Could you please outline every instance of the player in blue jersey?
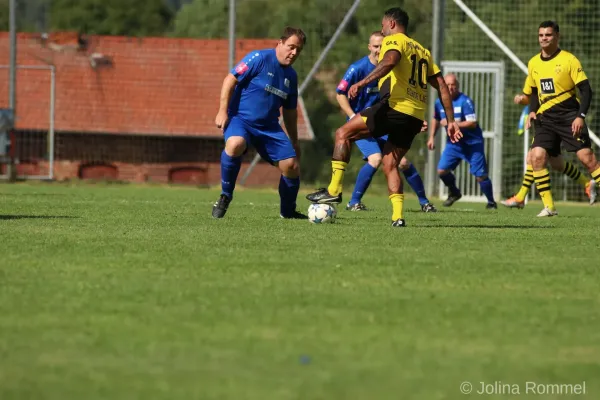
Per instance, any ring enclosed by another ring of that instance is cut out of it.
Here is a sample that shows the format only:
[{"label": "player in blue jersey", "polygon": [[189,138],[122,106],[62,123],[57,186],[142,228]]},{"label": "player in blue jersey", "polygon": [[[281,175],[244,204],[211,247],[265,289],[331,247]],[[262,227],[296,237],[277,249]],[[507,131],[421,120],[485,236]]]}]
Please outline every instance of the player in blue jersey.
[{"label": "player in blue jersey", "polygon": [[[212,214],[213,218],[223,218],[233,197],[233,192],[242,161],[242,157],[249,145],[253,146],[264,160],[278,167],[282,173],[279,184],[280,204],[280,217],[285,218],[307,218],[296,210],[296,200],[300,184],[298,159],[299,153],[297,125],[297,75],[292,65],[300,54],[306,42],[306,36],[302,29],[287,27],[275,48],[253,51],[246,55],[240,63],[232,69],[223,82],[220,99],[220,107],[215,120],[216,126],[224,131],[225,148],[221,155],[221,175],[222,193],[213,207]],[[279,123],[280,109],[281,107],[287,136]]]},{"label": "player in blue jersey", "polygon": [[[456,184],[456,178],[452,172],[463,159],[469,163],[471,174],[475,176],[480,185],[482,193],[486,196],[488,203],[486,209],[497,209],[497,204],[494,199],[492,183],[488,176],[488,170],[484,150],[484,144],[483,133],[478,123],[473,101],[466,95],[460,91],[458,78],[453,74],[449,74],[443,77],[451,94],[454,111],[454,116],[463,135],[463,139],[456,143],[447,143],[438,165],[438,173],[444,184],[448,187],[449,195],[443,205],[448,207],[461,198],[462,194]],[[434,150],[434,138],[439,125],[447,126],[445,112],[438,98],[435,103],[435,110],[431,125],[430,135],[427,146],[430,150]]]},{"label": "player in blue jersey", "polygon": [[[383,38],[381,31],[374,31],[370,37],[368,47],[370,54],[351,64],[337,88],[337,101],[349,120],[357,113],[371,106],[380,101],[378,83],[374,81],[363,87],[356,97],[349,101],[347,96],[349,88],[369,75],[377,65]],[[370,137],[358,140],[355,143],[367,161],[358,173],[352,197],[346,207],[347,210],[356,211],[366,210],[366,206],[360,201],[368,188],[375,173],[381,164],[383,147],[387,139],[387,134],[379,138]],[[399,166],[412,189],[418,196],[422,212],[433,212],[437,211],[427,198],[422,180],[418,172],[412,163],[403,156]]]}]

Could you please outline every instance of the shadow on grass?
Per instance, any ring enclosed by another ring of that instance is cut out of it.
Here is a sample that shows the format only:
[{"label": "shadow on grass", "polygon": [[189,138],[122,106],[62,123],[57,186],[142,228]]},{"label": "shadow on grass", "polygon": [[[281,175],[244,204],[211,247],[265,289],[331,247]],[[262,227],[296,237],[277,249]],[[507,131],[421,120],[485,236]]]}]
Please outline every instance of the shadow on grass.
[{"label": "shadow on grass", "polygon": [[527,225],[503,225],[495,224],[497,225],[473,224],[442,224],[438,225],[415,225],[415,227],[420,228],[465,228],[488,229],[554,229],[556,226],[549,226]]},{"label": "shadow on grass", "polygon": [[68,216],[63,216],[41,215],[0,215],[0,220],[9,220],[30,219],[71,219],[78,218],[80,217]]}]

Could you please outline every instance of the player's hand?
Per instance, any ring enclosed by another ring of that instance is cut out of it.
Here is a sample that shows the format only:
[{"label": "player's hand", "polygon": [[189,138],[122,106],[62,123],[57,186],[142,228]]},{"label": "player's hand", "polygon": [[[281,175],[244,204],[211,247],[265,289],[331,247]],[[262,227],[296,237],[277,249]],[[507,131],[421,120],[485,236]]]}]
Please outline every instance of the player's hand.
[{"label": "player's hand", "polygon": [[427,142],[427,149],[431,151],[435,149],[435,141],[433,137],[429,137],[428,141]]},{"label": "player's hand", "polygon": [[422,133],[427,131],[428,129],[428,125],[427,121],[423,121],[423,122],[420,132]]},{"label": "player's hand", "polygon": [[217,127],[223,131],[225,128],[227,124],[228,120],[228,115],[227,111],[219,111],[215,119],[215,123]]},{"label": "player's hand", "polygon": [[447,127],[447,133],[451,143],[455,143],[459,141],[463,136],[461,132],[457,122],[453,121],[454,122],[449,123]]},{"label": "player's hand", "polygon": [[525,95],[521,94],[516,94],[513,100],[515,104],[521,104],[521,102],[525,97]]},{"label": "player's hand", "polygon": [[440,121],[440,125],[443,127],[447,127],[448,125],[447,119],[445,118]]},{"label": "player's hand", "polygon": [[525,123],[525,130],[527,130],[531,128],[532,120],[536,120],[536,114],[535,112],[531,112],[528,117]]},{"label": "player's hand", "polygon": [[358,82],[350,87],[347,94],[348,98],[352,100],[358,96],[358,94],[363,87],[363,86],[361,82]]},{"label": "player's hand", "polygon": [[584,126],[584,119],[580,117],[578,117],[573,121],[572,126],[572,132],[574,137],[579,137]]}]

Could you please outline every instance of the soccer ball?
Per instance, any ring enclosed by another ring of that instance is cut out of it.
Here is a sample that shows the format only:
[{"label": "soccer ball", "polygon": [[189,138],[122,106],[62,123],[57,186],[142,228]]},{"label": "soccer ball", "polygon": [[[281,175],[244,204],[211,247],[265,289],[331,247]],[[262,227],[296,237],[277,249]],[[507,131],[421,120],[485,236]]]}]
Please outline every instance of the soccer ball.
[{"label": "soccer ball", "polygon": [[308,211],[308,217],[310,222],[315,224],[328,223],[334,223],[337,213],[337,212],[333,205],[325,204],[310,204]]}]

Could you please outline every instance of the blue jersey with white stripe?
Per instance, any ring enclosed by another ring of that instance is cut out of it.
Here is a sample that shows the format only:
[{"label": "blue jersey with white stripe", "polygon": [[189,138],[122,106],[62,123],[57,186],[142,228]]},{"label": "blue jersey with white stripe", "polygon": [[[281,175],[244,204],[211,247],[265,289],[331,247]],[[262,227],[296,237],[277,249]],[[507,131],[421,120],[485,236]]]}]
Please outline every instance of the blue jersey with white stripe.
[{"label": "blue jersey with white stripe", "polygon": [[276,57],[275,49],[267,49],[249,52],[231,71],[238,81],[228,108],[229,118],[237,116],[252,125],[261,126],[271,126],[279,123],[280,108],[296,109],[298,93],[297,84],[297,74],[291,66],[284,67],[280,65]]},{"label": "blue jersey with white stripe", "polygon": [[[463,93],[459,93],[458,97],[452,101],[454,112],[454,117],[456,121],[476,121],[477,119],[474,103],[468,96]],[[469,145],[474,144],[483,143],[483,133],[478,123],[474,129],[460,129],[464,137],[456,144],[460,145],[462,143]],[[435,109],[434,118],[439,121],[446,118],[446,114],[439,98],[435,101]],[[452,144],[449,141],[448,144]]]},{"label": "blue jersey with white stripe", "polygon": [[[368,56],[366,56],[350,65],[343,78],[338,85],[336,91],[339,94],[343,94],[347,96],[350,87],[364,78],[372,72],[376,66],[370,60]],[[374,104],[379,100],[379,92],[377,79],[367,85],[361,90],[356,98],[349,100],[352,110],[357,113]]]}]

